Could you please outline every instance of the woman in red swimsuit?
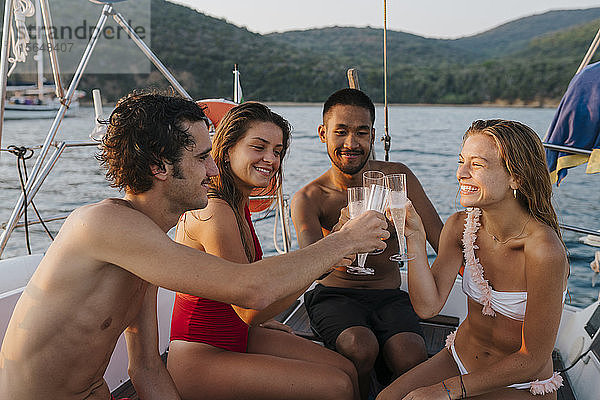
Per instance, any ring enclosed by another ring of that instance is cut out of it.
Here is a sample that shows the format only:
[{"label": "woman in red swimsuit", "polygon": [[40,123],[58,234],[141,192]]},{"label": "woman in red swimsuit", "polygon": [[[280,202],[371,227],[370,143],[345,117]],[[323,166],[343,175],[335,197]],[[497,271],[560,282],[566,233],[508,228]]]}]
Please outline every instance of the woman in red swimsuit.
[{"label": "woman in red swimsuit", "polygon": [[[271,319],[286,308],[296,299],[296,295],[275,303],[263,310],[258,311],[184,294],[178,292],[173,311],[168,368],[180,394],[186,400],[209,399],[358,399],[357,374],[352,363],[338,354],[291,333],[289,327]],[[260,103],[249,102],[235,107],[228,112],[220,123],[213,141],[212,155],[219,169],[219,176],[212,179],[208,205],[205,209],[188,212],[181,217],[177,227],[177,242],[238,263],[248,263],[261,259],[262,251],[250,219],[249,196],[259,189],[273,194],[281,179],[281,163],[289,144],[290,127],[287,121]],[[207,266],[199,266],[198,274]]]}]

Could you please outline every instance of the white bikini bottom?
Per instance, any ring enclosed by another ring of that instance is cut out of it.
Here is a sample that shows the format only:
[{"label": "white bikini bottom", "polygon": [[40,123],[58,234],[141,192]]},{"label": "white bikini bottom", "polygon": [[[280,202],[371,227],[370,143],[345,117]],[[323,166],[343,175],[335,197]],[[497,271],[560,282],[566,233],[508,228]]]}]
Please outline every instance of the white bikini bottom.
[{"label": "white bikini bottom", "polygon": [[[541,395],[557,391],[563,384],[563,380],[559,373],[553,372],[552,377],[542,381],[537,380],[526,383],[520,383],[506,386],[510,388],[528,390],[534,395]],[[449,334],[446,340],[446,346],[453,358],[459,370],[461,375],[465,375],[469,373],[461,361],[455,349],[454,340],[456,332]]]}]

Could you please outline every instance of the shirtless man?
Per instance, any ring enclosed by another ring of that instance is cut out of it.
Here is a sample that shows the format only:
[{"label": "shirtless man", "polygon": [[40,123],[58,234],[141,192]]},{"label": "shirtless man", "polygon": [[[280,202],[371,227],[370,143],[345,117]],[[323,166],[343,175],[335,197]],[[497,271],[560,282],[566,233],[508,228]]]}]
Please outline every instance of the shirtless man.
[{"label": "shirtless man", "polygon": [[[385,252],[377,256],[369,255],[366,265],[375,269],[375,275],[352,275],[345,272],[345,268],[337,269],[320,281],[316,288],[305,295],[306,305],[313,327],[323,339],[327,347],[334,349],[353,361],[357,369],[363,398],[368,395],[371,371],[381,350],[385,362],[395,377],[426,359],[427,353],[418,320],[406,292],[399,290],[401,282],[398,264],[389,260],[390,255],[398,253],[397,237],[393,234],[387,241],[388,246]],[[347,206],[347,187],[362,186],[363,171],[378,170],[386,174],[403,173],[407,176],[408,196],[423,219],[428,241],[436,251],[442,226],[442,222],[415,175],[404,164],[369,160],[369,156],[375,136],[374,128],[375,108],[369,97],[359,90],[343,89],[331,95],[324,105],[323,114],[323,124],[318,127],[319,138],[326,144],[328,154],[332,164],[329,170],[296,193],[292,200],[292,218],[295,226],[300,247],[306,247],[328,235],[340,217],[340,211]],[[393,223],[389,227],[393,233]]]},{"label": "shirtless man", "polygon": [[111,116],[100,159],[113,186],[124,189],[123,199],[108,199],[76,209],[65,222],[27,286],[15,309],[2,345],[0,356],[0,399],[20,400],[49,399],[57,400],[110,399],[111,395],[103,376],[118,338],[124,330],[129,356],[129,374],[140,398],[147,400],[180,398],[157,350],[156,294],[158,286],[255,309],[262,309],[274,301],[301,289],[345,256],[386,246],[378,237],[387,237],[383,215],[367,212],[354,224],[348,224],[340,232],[310,248],[251,264],[236,264],[174,242],[166,234],[184,211],[206,207],[207,201],[207,181],[218,172],[210,154],[211,145],[204,113],[195,103],[176,97],[137,93],[120,100]]}]

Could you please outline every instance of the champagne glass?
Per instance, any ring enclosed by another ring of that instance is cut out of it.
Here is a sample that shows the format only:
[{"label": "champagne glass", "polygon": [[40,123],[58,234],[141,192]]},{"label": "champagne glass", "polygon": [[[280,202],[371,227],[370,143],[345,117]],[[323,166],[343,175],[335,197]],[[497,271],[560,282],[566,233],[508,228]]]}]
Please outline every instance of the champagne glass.
[{"label": "champagne glass", "polygon": [[404,231],[406,215],[406,209],[408,202],[406,183],[406,174],[392,174],[385,176],[385,184],[388,190],[388,205],[397,234],[399,249],[399,253],[391,256],[389,260],[397,262],[406,261],[415,258],[408,255],[406,249],[406,242],[404,236]]},{"label": "champagne glass", "polygon": [[[383,186],[375,184],[372,184],[367,203],[366,204],[366,210],[374,210],[382,213],[385,210],[387,194],[387,189]],[[348,273],[360,275],[374,275],[374,268],[364,267],[368,253],[362,253],[358,255],[358,267],[354,267],[351,269],[347,269]]]},{"label": "champagne glass", "polygon": [[363,186],[370,189],[373,184],[379,185],[381,186],[385,186],[385,184],[384,180],[385,176],[383,172],[374,170],[368,170],[370,171],[365,171],[363,174]]},{"label": "champagne glass", "polygon": [[[366,209],[369,193],[369,189],[361,186],[362,187],[351,187],[347,189],[348,201],[348,212],[351,219],[355,218],[362,214]],[[354,274],[359,274],[355,271],[356,267],[350,266],[345,270],[349,273]]]},{"label": "champagne glass", "polygon": [[348,209],[349,215],[351,219],[355,218],[361,214],[366,210],[366,203],[368,199],[368,193],[367,188],[363,187],[352,187],[347,189],[348,201]]},{"label": "champagne glass", "polygon": [[[363,172],[363,186],[367,188],[370,192],[372,185],[379,185],[385,187],[385,182],[384,180],[385,176],[383,172],[375,170],[371,170]],[[373,255],[382,254],[383,250],[377,249],[367,254]]]}]

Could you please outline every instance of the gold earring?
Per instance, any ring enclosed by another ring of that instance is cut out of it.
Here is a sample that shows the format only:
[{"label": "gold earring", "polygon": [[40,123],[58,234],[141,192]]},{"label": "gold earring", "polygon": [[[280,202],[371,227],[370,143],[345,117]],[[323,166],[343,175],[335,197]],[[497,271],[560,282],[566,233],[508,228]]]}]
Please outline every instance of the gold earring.
[{"label": "gold earring", "polygon": [[516,200],[517,197],[517,189],[513,189],[513,195]]}]

